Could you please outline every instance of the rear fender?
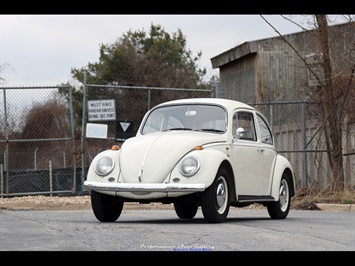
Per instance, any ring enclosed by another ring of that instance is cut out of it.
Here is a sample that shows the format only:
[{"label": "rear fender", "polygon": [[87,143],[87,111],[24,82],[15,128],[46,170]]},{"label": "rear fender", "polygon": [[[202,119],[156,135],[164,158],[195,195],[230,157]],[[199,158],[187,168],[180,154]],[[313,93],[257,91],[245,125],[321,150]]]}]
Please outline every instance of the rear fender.
[{"label": "rear fender", "polygon": [[281,155],[277,155],[274,171],[271,195],[277,202],[279,199],[279,192],[281,180],[284,173],[288,173],[289,174],[291,179],[290,190],[290,195],[291,197],[295,195],[295,182],[294,178],[293,169],[290,163],[285,157]]}]

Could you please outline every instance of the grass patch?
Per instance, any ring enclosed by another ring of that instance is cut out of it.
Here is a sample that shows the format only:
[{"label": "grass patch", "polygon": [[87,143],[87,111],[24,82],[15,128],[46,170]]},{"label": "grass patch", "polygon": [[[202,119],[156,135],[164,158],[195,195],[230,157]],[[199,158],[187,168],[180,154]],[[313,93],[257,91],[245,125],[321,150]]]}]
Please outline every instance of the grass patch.
[{"label": "grass patch", "polygon": [[303,188],[297,192],[296,196],[292,198],[291,207],[295,209],[315,209],[316,203],[342,204],[355,204],[355,191],[342,191],[338,192],[328,191],[315,191],[307,188]]}]

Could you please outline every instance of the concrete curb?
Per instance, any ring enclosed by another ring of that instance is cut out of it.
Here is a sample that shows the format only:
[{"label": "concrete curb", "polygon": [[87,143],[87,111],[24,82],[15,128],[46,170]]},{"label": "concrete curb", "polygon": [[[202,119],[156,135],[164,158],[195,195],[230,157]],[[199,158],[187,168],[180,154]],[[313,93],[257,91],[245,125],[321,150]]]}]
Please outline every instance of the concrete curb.
[{"label": "concrete curb", "polygon": [[323,211],[342,211],[355,212],[355,205],[351,204],[330,204],[322,203],[318,203],[316,204],[319,209]]}]

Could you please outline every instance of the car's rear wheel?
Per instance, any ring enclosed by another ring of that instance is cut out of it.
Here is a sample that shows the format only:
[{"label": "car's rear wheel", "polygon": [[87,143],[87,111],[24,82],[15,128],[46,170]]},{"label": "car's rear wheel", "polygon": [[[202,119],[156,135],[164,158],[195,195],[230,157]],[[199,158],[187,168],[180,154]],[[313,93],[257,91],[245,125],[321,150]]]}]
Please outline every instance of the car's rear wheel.
[{"label": "car's rear wheel", "polygon": [[270,217],[273,219],[285,219],[287,216],[289,212],[291,203],[290,190],[291,178],[288,174],[284,173],[281,179],[279,191],[279,200],[275,202],[272,202],[267,205],[267,209]]},{"label": "car's rear wheel", "polygon": [[120,201],[118,197],[112,196],[94,191],[91,191],[91,205],[95,216],[99,221],[104,222],[115,222],[119,217],[122,211],[124,202]]},{"label": "car's rear wheel", "polygon": [[201,196],[201,206],[204,218],[210,223],[220,223],[224,222],[228,214],[230,206],[230,195],[231,195],[230,191],[231,187],[230,176],[227,170],[221,167],[217,173],[214,181],[211,186],[204,191]]},{"label": "car's rear wheel", "polygon": [[174,204],[174,208],[176,213],[179,218],[184,219],[193,219],[195,216],[197,212],[198,208],[199,207],[191,204],[178,202],[175,202]]}]

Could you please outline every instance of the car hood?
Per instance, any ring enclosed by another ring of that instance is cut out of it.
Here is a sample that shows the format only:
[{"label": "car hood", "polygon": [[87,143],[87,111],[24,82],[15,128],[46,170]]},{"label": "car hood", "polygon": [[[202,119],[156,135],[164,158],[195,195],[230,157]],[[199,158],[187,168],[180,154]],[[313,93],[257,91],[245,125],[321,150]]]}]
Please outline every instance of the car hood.
[{"label": "car hood", "polygon": [[155,183],[160,183],[164,181],[169,173],[184,155],[195,148],[196,146],[214,142],[219,142],[224,140],[223,135],[205,133],[193,132],[170,131],[166,132],[154,133],[127,139],[123,144],[121,148],[119,163],[120,161],[121,177],[123,182],[128,183],[144,182]]}]

